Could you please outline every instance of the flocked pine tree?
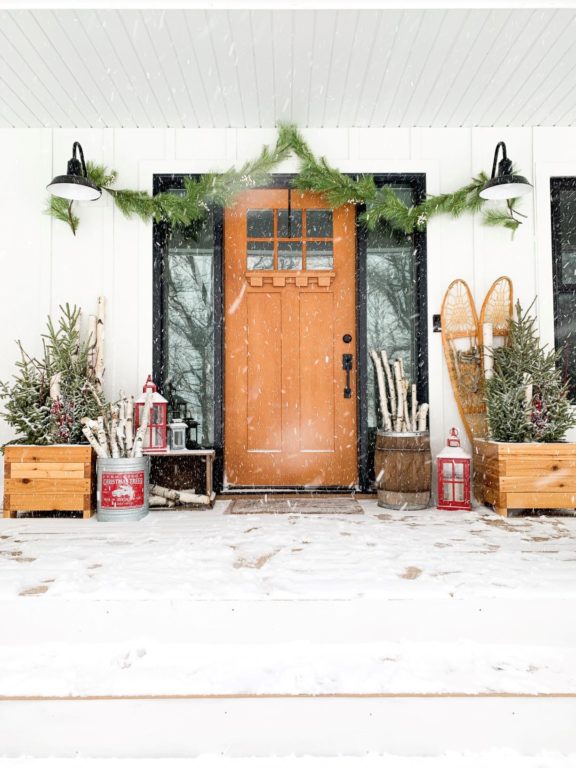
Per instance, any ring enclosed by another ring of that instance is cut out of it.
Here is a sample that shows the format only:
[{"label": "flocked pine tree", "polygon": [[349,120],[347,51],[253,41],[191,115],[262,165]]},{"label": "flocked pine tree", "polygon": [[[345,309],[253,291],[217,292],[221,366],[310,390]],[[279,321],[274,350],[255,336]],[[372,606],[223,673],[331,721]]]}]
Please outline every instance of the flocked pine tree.
[{"label": "flocked pine tree", "polygon": [[562,380],[562,374],[557,364],[561,351],[556,352],[541,346],[535,326],[537,318],[529,315],[531,308],[524,312],[517,301],[516,308],[516,317],[510,320],[510,331],[508,345],[493,349],[494,364],[493,377],[486,382],[486,396],[489,431],[491,439],[504,442],[555,442],[563,440],[568,429],[576,425],[576,417],[568,397],[568,383]]},{"label": "flocked pine tree", "polygon": [[16,364],[17,370],[12,383],[0,382],[0,399],[5,401],[3,416],[7,423],[16,430],[17,436],[13,442],[40,445],[84,442],[80,421],[83,416],[95,418],[100,414],[99,398],[95,372],[90,363],[94,343],[90,340],[82,341],[79,329],[80,308],[67,306],[60,307],[61,315],[57,327],[49,317],[46,333],[43,337],[43,354],[41,358],[34,358],[27,354],[19,341],[20,359]]}]

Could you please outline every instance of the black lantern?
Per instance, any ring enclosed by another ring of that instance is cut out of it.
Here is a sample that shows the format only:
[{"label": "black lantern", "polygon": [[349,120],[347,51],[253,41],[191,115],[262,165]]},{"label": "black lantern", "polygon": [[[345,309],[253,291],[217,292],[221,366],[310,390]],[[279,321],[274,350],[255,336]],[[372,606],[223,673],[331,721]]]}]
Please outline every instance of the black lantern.
[{"label": "black lantern", "polygon": [[[507,157],[506,146],[504,142],[499,142],[496,147],[494,157],[491,178],[482,188],[479,193],[482,198],[492,200],[511,199],[525,195],[532,191],[532,186],[526,178],[522,176],[514,174],[512,161]],[[499,149],[502,148],[502,158],[498,166],[498,173],[496,174]]]},{"label": "black lantern", "polygon": [[[47,189],[52,195],[70,200],[87,201],[93,201],[98,199],[101,195],[101,189],[87,178],[87,171],[82,148],[78,141],[73,143],[73,156],[68,162],[66,175],[56,176],[48,186],[47,184]],[[76,158],[77,149],[81,159]]]},{"label": "black lantern", "polygon": [[198,434],[198,429],[199,423],[192,416],[188,416],[185,420],[187,426],[188,432],[186,440],[186,448],[189,450],[199,449]]}]

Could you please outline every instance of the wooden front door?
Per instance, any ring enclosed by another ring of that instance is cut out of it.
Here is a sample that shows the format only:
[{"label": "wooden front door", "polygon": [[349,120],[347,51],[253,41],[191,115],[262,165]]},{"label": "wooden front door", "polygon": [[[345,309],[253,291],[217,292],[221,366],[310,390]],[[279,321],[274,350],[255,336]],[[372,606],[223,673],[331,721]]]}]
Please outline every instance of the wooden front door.
[{"label": "wooden front door", "polygon": [[288,487],[293,486],[353,486],[357,484],[355,266],[355,209],[351,204],[332,210],[319,195],[270,189],[245,191],[225,213],[224,293],[225,297],[225,436],[225,484],[232,486]]}]

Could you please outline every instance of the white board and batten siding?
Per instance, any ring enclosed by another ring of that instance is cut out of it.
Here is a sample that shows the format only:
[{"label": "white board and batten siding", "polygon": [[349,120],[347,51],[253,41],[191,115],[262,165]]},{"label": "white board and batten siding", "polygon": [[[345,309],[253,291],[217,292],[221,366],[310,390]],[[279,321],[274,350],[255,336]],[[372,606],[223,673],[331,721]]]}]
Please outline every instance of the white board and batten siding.
[{"label": "white board and batten siding", "polygon": [[[0,129],[0,166],[5,183],[0,186],[1,235],[0,240],[0,380],[12,375],[17,350],[13,340],[19,337],[28,351],[38,352],[47,313],[56,314],[64,301],[81,305],[85,317],[93,311],[98,294],[107,298],[106,347],[106,389],[111,396],[121,388],[137,393],[152,367],[152,225],[124,218],[105,194],[98,202],[80,205],[81,222],[76,238],[64,224],[42,215],[46,197],[45,186],[54,174],[64,172],[74,140],[81,141],[87,158],[118,170],[119,185],[151,190],[153,173],[221,171],[256,154],[264,143],[275,141],[275,129],[45,129]],[[428,226],[428,286],[429,368],[432,446],[434,454],[442,447],[447,429],[459,421],[442,355],[441,335],[432,333],[431,315],[439,312],[445,288],[457,276],[469,282],[478,307],[493,280],[503,273],[512,277],[515,294],[527,305],[537,293],[541,338],[553,343],[552,276],[550,233],[549,179],[551,175],[576,175],[576,128],[329,128],[304,131],[312,147],[344,171],[424,172],[429,193],[448,192],[462,185],[481,168],[489,173],[496,142],[506,140],[510,157],[536,185],[534,198],[525,198],[519,207],[528,217],[513,239],[507,230],[484,227],[479,217],[437,217]],[[0,441],[8,440],[10,431],[0,423]],[[296,170],[296,160],[288,160],[280,171]]]}]

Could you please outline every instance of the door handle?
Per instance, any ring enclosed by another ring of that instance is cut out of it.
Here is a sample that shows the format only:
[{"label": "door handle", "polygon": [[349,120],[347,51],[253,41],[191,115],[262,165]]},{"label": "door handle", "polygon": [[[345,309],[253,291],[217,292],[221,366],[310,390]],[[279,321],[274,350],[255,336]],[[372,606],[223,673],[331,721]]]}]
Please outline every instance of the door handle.
[{"label": "door handle", "polygon": [[351,380],[351,373],[353,365],[353,354],[342,354],[342,367],[346,374],[346,382],[343,395],[345,399],[349,399],[352,397]]}]

